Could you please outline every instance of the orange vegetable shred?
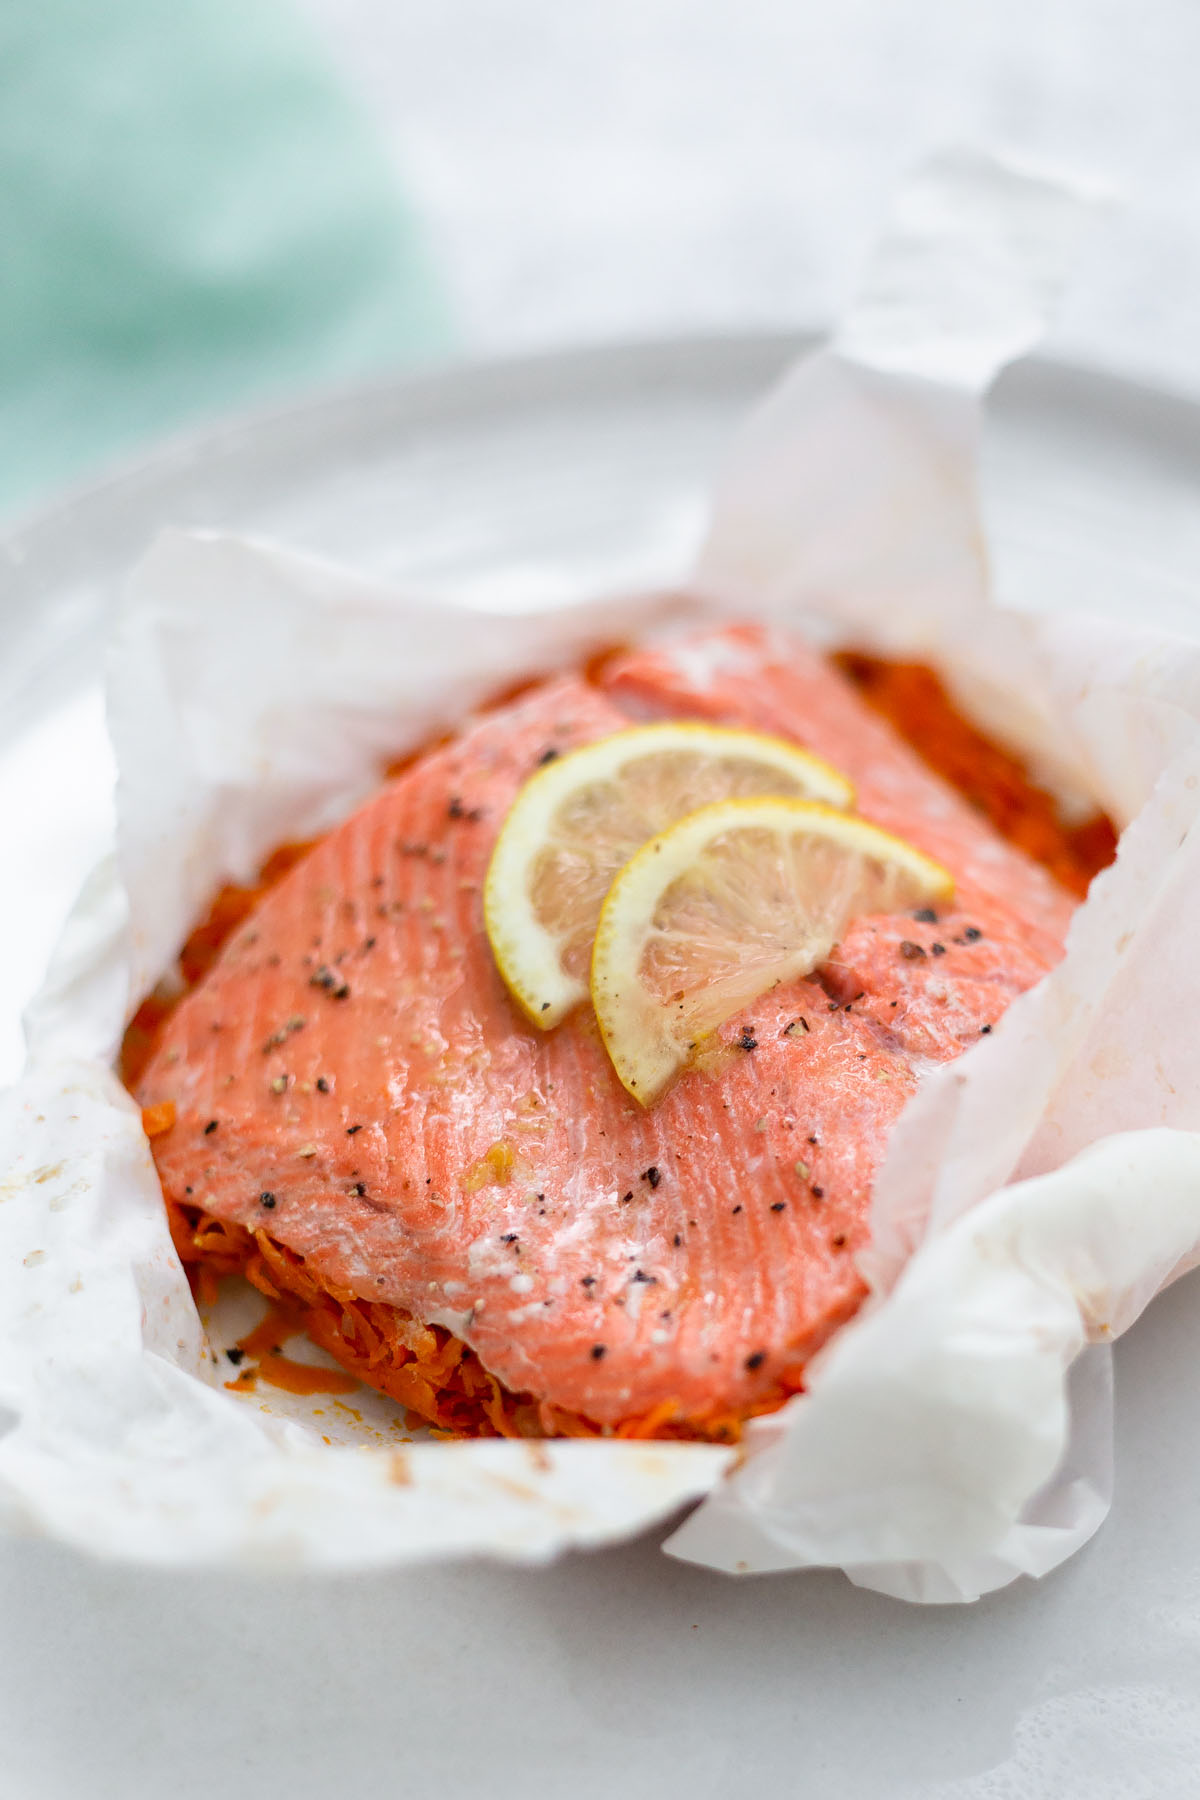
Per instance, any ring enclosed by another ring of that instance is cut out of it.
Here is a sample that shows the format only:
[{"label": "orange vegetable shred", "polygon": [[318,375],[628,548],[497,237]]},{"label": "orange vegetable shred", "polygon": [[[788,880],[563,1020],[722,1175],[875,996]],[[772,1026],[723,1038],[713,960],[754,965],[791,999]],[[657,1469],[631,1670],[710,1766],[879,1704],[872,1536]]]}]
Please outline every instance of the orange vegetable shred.
[{"label": "orange vegetable shred", "polygon": [[141,1116],[143,1129],[148,1139],[160,1136],[171,1130],[175,1124],[176,1108],[173,1101],[165,1101],[143,1108]]}]

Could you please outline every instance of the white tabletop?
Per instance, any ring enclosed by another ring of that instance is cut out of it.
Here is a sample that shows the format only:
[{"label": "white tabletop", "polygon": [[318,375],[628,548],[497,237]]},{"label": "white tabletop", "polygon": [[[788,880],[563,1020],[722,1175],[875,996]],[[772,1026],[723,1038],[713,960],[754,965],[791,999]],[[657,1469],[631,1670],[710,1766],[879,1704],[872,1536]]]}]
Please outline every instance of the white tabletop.
[{"label": "white tabletop", "polygon": [[1117,1507],[1098,1539],[1054,1578],[1010,1589],[974,1607],[917,1609],[854,1589],[838,1574],[738,1581],[664,1560],[650,1540],[534,1572],[461,1566],[387,1575],[303,1581],[172,1574],[106,1567],[40,1544],[0,1556],[0,1600],[7,1629],[19,1622],[0,1693],[0,1791],[10,1800],[321,1800],[344,1794],[494,1800],[975,1800],[1182,1800],[1200,1791],[1200,1577],[1160,1554],[1163,1533],[1179,1544],[1200,1487],[1194,1380],[1161,1391],[1163,1361],[1194,1370],[1200,1362],[1200,1322],[1193,1286],[1183,1285],[1161,1300],[1120,1348]]}]

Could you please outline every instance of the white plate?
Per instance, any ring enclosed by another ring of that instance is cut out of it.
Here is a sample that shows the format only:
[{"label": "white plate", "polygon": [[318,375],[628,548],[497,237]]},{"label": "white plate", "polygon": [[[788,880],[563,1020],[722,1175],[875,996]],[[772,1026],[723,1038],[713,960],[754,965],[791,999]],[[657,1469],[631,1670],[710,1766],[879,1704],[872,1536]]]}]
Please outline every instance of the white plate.
[{"label": "white plate", "polygon": [[[1200,1329],[1194,1280],[1171,1291],[1118,1349],[1118,1495],[1113,1517],[1094,1544],[1060,1574],[961,1611],[906,1609],[823,1574],[739,1584],[661,1559],[651,1541],[529,1573],[468,1566],[352,1579],[263,1582],[96,1567],[49,1545],[0,1544],[5,1664],[0,1677],[0,1759],[18,1796],[324,1796],[351,1777],[381,1793],[663,1797],[768,1794],[879,1800],[1002,1795],[1123,1800],[1200,1793],[1200,1576],[1196,1572]],[[611,349],[379,384],[231,425],[177,445],[41,514],[0,545],[0,817],[8,880],[0,885],[0,1080],[17,1062],[16,1008],[33,984],[74,885],[103,835],[108,779],[95,674],[105,595],[161,524],[205,524],[269,534],[423,585],[606,588],[660,577],[679,567],[700,525],[703,488],[732,423],[796,347],[790,340],[760,338]],[[1164,603],[1187,607],[1200,584],[1200,410],[1181,400],[1057,365],[1030,363],[1000,384],[987,451],[986,498],[1001,592],[1045,605],[1064,602],[1118,609],[1130,565],[1154,571]]]}]

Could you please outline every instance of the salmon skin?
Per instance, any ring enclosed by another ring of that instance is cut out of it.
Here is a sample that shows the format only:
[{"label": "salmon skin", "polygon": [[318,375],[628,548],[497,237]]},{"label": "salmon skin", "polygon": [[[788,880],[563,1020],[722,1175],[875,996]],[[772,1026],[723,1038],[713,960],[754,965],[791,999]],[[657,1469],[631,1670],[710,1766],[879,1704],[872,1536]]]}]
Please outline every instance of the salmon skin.
[{"label": "salmon skin", "polygon": [[[854,1255],[866,1243],[871,1188],[891,1127],[929,1063],[959,1054],[1058,959],[1073,902],[938,780],[826,662],[801,644],[740,627],[610,659],[593,680],[558,678],[466,726],[453,741],[419,758],[305,857],[263,900],[167,1022],[137,1089],[143,1106],[173,1103],[175,1122],[152,1146],[169,1199],[274,1238],[322,1284],[450,1329],[506,1388],[612,1429],[652,1417],[686,1429],[768,1408],[802,1384],[806,1360],[864,1297]],[[748,725],[800,741],[855,780],[861,812],[949,865],[959,883],[951,910],[859,919],[816,976],[775,990],[724,1026],[713,1049],[648,1112],[629,1099],[610,1066],[587,1007],[547,1035],[526,1024],[498,976],[483,928],[481,888],[500,823],[521,784],[545,758],[648,717],[689,717]]]}]

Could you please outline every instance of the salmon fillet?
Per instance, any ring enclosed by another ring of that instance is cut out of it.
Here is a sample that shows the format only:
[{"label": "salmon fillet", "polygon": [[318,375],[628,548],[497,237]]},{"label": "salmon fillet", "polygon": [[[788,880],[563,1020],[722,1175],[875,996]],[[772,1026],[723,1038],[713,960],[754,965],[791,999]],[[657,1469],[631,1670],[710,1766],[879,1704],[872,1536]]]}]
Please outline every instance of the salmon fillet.
[{"label": "salmon fillet", "polygon": [[[890,1129],[928,1061],[954,1056],[1057,960],[1073,904],[1037,866],[1004,843],[942,784],[826,663],[802,645],[739,628],[612,659],[595,680],[556,679],[466,726],[452,742],[421,757],[308,854],[265,898],[165,1024],[136,1092],[143,1106],[173,1103],[175,1124],[152,1143],[167,1198],[283,1244],[323,1286],[395,1308],[454,1333],[507,1389],[542,1401],[546,1430],[561,1409],[608,1429],[651,1417],[695,1430],[775,1404],[802,1383],[804,1363],[864,1296],[854,1257],[866,1240],[871,1187]],[[631,1102],[613,1072],[586,1007],[549,1035],[525,1023],[499,979],[483,929],[481,887],[497,830],[518,788],[542,759],[647,716],[697,717],[751,725],[800,741],[852,775],[862,812],[947,863],[959,881],[953,911],[858,920],[819,975],[776,990],[723,1028],[716,1048],[649,1112]]]}]

